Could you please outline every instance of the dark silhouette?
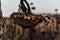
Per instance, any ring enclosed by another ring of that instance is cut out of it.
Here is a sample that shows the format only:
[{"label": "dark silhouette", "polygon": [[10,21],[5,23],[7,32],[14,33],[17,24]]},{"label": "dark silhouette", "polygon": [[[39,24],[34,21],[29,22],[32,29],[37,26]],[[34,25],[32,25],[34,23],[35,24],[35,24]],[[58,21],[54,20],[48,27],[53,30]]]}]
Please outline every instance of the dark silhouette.
[{"label": "dark silhouette", "polygon": [[[30,7],[27,1],[25,0],[21,0],[20,4],[22,9],[23,9],[23,12],[25,13],[28,12],[26,13],[30,12]],[[28,8],[26,8],[25,4],[23,3],[25,2]]]}]

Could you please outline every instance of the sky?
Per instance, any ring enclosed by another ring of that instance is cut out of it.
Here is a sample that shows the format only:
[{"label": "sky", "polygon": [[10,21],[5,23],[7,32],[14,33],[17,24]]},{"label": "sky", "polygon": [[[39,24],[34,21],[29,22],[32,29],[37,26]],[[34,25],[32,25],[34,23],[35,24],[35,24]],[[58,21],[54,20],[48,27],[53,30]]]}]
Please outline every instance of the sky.
[{"label": "sky", "polygon": [[[36,6],[35,7],[37,8],[34,10],[30,9],[32,10],[32,13],[39,14],[44,13],[48,13],[55,14],[55,11],[53,10],[58,9],[58,13],[60,13],[60,0],[27,0],[29,4],[32,2],[34,3],[34,5],[30,5],[30,7]],[[20,2],[20,0],[1,0],[1,7],[3,14],[3,16],[10,16],[13,12],[17,12],[19,7],[18,6]]]}]

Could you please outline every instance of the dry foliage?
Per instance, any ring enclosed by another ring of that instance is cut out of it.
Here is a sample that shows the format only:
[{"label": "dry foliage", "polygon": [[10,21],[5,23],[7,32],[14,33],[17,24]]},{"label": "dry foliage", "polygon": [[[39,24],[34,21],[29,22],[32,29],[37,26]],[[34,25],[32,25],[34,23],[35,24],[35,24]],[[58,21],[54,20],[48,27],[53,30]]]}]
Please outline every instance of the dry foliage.
[{"label": "dry foliage", "polygon": [[[30,34],[30,28],[24,29],[20,25],[14,23],[14,20],[10,18],[5,18],[3,26],[4,26],[4,31],[2,37],[3,40],[8,40],[8,39],[11,39],[11,40],[30,40],[31,39],[30,37],[32,36],[32,40],[44,40],[45,39],[45,40],[48,40],[49,39],[49,40],[51,39],[52,40],[53,38],[52,35],[54,35],[54,32],[56,31],[56,18],[54,16],[51,16],[50,20],[46,19],[48,23],[45,22],[44,20],[33,28],[33,30],[32,30],[32,34]],[[50,34],[51,34],[51,35]],[[52,37],[52,38],[51,37]],[[50,39],[49,38],[50,38]]]}]

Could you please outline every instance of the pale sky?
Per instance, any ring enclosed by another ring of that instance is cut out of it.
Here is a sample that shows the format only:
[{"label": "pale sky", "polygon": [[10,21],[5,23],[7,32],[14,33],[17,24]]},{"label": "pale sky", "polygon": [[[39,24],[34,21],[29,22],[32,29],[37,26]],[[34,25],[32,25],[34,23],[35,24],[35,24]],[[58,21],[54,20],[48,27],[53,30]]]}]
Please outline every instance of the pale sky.
[{"label": "pale sky", "polygon": [[[60,13],[60,0],[27,0],[29,3],[29,5],[32,1],[34,4],[35,5],[30,5],[30,7],[35,6],[37,8],[34,10],[32,10],[32,12],[37,14],[38,13],[52,13],[50,14],[55,13],[54,9],[58,9],[58,13]],[[20,0],[1,0],[2,4],[1,2],[2,6],[3,17],[4,16],[8,16],[12,13],[15,12],[17,12],[18,8],[18,7]]]}]

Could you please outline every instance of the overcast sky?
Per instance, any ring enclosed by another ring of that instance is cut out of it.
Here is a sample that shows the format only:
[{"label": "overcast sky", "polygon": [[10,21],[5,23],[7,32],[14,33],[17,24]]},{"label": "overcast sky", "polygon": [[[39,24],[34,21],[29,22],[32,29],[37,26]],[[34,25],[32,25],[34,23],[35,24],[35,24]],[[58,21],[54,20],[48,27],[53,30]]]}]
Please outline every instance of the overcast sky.
[{"label": "overcast sky", "polygon": [[[30,7],[35,6],[37,8],[34,10],[32,10],[32,12],[37,14],[38,13],[52,13],[50,14],[55,13],[54,9],[58,9],[58,13],[60,13],[60,0],[27,0],[29,3],[29,5],[32,1],[34,4],[35,5],[30,5]],[[18,8],[18,7],[20,0],[1,0],[2,4],[2,8],[3,16],[9,16],[11,13],[16,12],[17,12]]]}]

